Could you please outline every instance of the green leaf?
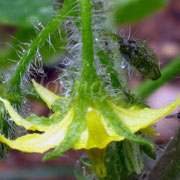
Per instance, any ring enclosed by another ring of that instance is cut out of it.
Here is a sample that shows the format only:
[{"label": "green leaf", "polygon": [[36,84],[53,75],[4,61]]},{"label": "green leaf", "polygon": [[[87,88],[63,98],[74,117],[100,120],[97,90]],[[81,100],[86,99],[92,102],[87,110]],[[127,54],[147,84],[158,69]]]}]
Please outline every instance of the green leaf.
[{"label": "green leaf", "polygon": [[113,10],[113,15],[115,23],[116,24],[122,24],[134,22],[143,18],[165,6],[168,2],[168,0],[117,0],[114,11]]},{"label": "green leaf", "polygon": [[1,0],[0,3],[0,22],[1,24],[18,26],[25,27],[33,26],[32,25],[33,23],[38,24],[36,23],[41,22],[42,24],[46,23],[52,18],[54,10],[53,9],[53,1],[51,0],[33,0],[29,1],[23,0]]}]

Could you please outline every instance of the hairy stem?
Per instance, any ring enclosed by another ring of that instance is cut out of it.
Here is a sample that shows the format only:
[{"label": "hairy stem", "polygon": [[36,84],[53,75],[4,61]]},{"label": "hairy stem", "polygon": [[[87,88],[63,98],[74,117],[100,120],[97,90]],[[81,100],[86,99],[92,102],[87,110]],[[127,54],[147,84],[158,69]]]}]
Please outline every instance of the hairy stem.
[{"label": "hairy stem", "polygon": [[96,71],[94,65],[94,60],[93,43],[93,39],[91,23],[91,7],[90,0],[79,0],[80,8],[81,23],[82,37],[82,41],[83,45],[82,50],[82,76],[83,80],[88,81],[86,82],[92,83],[95,79],[96,75]]},{"label": "hairy stem", "polygon": [[41,47],[51,33],[53,33],[63,21],[64,19],[65,21],[66,17],[70,11],[73,6],[74,2],[74,0],[65,0],[64,4],[60,11],[56,15],[49,23],[44,30],[41,31],[33,41],[29,47],[26,51],[19,63],[10,81],[9,86],[10,91],[12,89],[18,90],[20,85],[22,76],[23,76],[27,69],[29,64],[39,48]]},{"label": "hairy stem", "polygon": [[138,86],[135,92],[137,96],[145,98],[147,97],[158,88],[170,80],[177,76],[180,72],[180,56],[179,56],[170,63],[164,67],[161,71],[162,77],[155,81],[147,80]]},{"label": "hairy stem", "polygon": [[171,180],[169,179],[178,180],[180,177],[180,127],[177,133],[168,145],[166,149],[158,161],[155,166],[151,171],[146,180]]}]

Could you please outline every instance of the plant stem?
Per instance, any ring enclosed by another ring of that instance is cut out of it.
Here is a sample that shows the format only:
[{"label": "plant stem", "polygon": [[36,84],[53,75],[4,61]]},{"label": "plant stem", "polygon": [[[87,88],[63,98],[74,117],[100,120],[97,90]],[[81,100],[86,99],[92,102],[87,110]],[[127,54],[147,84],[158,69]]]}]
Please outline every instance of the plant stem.
[{"label": "plant stem", "polygon": [[64,19],[65,21],[66,17],[70,11],[74,4],[74,0],[65,0],[64,4],[60,11],[57,14],[49,23],[44,30],[41,31],[33,41],[29,47],[24,54],[17,67],[11,79],[9,84],[9,88],[10,90],[13,89],[18,90],[21,82],[21,79],[25,73],[32,59],[36,53],[37,51],[43,44],[47,39],[50,34],[54,32],[63,21]]},{"label": "plant stem", "polygon": [[171,180],[169,179],[178,180],[180,177],[180,128],[179,128],[177,133],[168,145],[166,149],[158,161],[155,166],[151,171],[146,180]]},{"label": "plant stem", "polygon": [[161,86],[178,75],[180,72],[180,56],[179,56],[170,63],[163,68],[161,72],[162,76],[156,81],[147,80],[138,86],[136,90],[135,89],[135,94],[140,97],[146,98],[147,97],[154,91]]},{"label": "plant stem", "polygon": [[93,43],[93,39],[91,23],[91,7],[90,0],[79,0],[80,8],[81,23],[82,37],[82,45],[83,43],[82,52],[82,79],[86,81],[86,82],[93,83],[96,77],[96,71],[94,65],[94,60]]}]

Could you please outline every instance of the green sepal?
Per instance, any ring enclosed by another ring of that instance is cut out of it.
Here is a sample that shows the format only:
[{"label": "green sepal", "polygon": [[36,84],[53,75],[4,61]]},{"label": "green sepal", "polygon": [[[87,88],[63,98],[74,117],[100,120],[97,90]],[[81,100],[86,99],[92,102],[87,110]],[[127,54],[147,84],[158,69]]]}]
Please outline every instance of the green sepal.
[{"label": "green sepal", "polygon": [[126,164],[123,149],[123,142],[112,142],[112,143],[108,145],[106,152],[105,163],[107,170],[107,176],[102,180],[114,180],[114,177],[120,177],[121,179],[122,180],[130,180],[132,179],[131,174],[128,170]]},{"label": "green sepal", "polygon": [[151,158],[155,160],[156,158],[156,151],[155,150],[153,151],[149,148],[146,146],[140,146],[141,150],[147,155]]},{"label": "green sepal", "polygon": [[49,120],[50,119],[42,116],[41,117],[36,115],[37,114],[32,114],[25,119],[27,120],[34,124],[43,125],[50,125],[53,123]]},{"label": "green sepal", "polygon": [[142,154],[141,150],[140,149],[140,145],[131,141],[127,140],[125,140],[121,142],[114,142],[109,145],[106,151],[106,158],[107,176],[105,179],[106,180],[114,180],[114,177],[121,177],[122,180],[127,180],[133,179],[132,176],[133,173],[140,173],[143,167],[143,163],[141,154]]},{"label": "green sepal", "polygon": [[102,100],[97,100],[96,102],[96,106],[102,114],[108,123],[116,132],[118,134],[123,136],[127,139],[140,144],[148,146],[153,151],[155,148],[154,144],[150,141],[144,138],[139,135],[137,135],[131,132],[127,126],[120,120],[118,116],[114,111],[112,107],[106,102],[108,101]]},{"label": "green sepal", "polygon": [[85,130],[86,126],[86,115],[88,106],[87,105],[85,101],[81,100],[79,100],[75,106],[75,110],[74,115],[72,122],[69,127],[68,131],[63,141],[52,151],[46,155],[42,158],[42,161],[44,161],[55,158],[60,156],[69,149],[72,148],[75,143],[80,137],[81,133]]},{"label": "green sepal", "polygon": [[126,140],[124,141],[123,142],[123,151],[125,159],[125,162],[129,172],[137,172],[135,173],[139,174],[143,168],[142,154],[140,150],[140,145],[131,141]]}]

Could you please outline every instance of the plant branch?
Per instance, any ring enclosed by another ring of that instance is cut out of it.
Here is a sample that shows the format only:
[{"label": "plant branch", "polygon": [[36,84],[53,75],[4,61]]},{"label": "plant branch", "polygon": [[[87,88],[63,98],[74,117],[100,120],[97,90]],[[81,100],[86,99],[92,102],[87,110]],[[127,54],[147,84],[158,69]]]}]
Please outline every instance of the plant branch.
[{"label": "plant branch", "polygon": [[63,7],[60,10],[55,16],[49,23],[44,30],[41,31],[33,41],[24,54],[17,67],[11,79],[9,84],[9,88],[10,90],[12,89],[19,90],[20,85],[22,76],[24,75],[32,59],[36,53],[37,51],[43,44],[51,33],[53,33],[63,21],[64,20],[65,20],[67,16],[74,4],[74,0],[65,0]]}]

